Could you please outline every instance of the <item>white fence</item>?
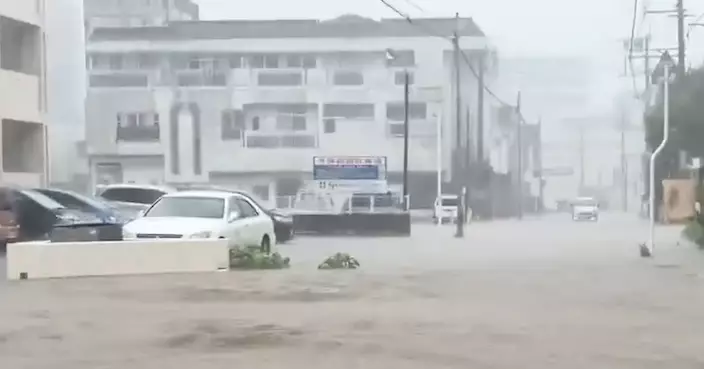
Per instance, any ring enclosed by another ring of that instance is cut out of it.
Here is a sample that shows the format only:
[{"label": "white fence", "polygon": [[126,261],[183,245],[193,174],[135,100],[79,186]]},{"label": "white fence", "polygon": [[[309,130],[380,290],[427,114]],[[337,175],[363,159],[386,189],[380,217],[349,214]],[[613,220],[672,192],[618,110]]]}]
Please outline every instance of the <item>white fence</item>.
[{"label": "white fence", "polygon": [[175,240],[118,241],[104,242],[68,242],[64,243],[32,242],[12,244],[7,245],[7,278],[11,280],[89,276],[125,275],[169,273],[208,272],[229,269],[229,249],[226,240]]}]

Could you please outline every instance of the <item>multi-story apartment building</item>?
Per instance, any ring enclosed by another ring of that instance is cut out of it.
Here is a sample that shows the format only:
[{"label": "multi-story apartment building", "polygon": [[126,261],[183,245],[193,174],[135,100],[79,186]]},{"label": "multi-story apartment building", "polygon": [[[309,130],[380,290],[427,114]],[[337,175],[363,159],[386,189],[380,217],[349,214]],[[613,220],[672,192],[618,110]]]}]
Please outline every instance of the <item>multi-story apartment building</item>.
[{"label": "multi-story apartment building", "polygon": [[44,1],[0,1],[0,88],[2,95],[0,102],[0,154],[2,158],[2,164],[0,172],[0,182],[4,184],[39,186],[45,182],[47,171],[47,161],[46,128],[44,122],[47,104],[45,92],[45,36],[43,31],[44,19]]},{"label": "multi-story apartment building", "polygon": [[[354,16],[345,16],[332,20],[170,22],[167,26],[131,28],[95,28],[87,42],[89,91],[86,102],[87,120],[87,144],[95,181],[178,182],[207,182],[241,186],[265,198],[293,194],[311,175],[314,155],[366,155],[387,156],[389,182],[400,184],[403,163],[404,73],[410,76],[410,195],[425,192],[429,205],[434,195],[437,165],[436,124],[442,121],[443,167],[448,175],[452,146],[456,134],[453,48],[450,40],[426,35],[424,28],[449,36],[458,32],[460,46],[476,70],[478,57],[485,56],[488,45],[484,34],[471,19],[417,19],[415,27],[402,20],[372,20]],[[477,79],[467,64],[461,63],[461,121],[474,121],[477,110]],[[389,60],[387,50],[392,50],[395,57]]]}]

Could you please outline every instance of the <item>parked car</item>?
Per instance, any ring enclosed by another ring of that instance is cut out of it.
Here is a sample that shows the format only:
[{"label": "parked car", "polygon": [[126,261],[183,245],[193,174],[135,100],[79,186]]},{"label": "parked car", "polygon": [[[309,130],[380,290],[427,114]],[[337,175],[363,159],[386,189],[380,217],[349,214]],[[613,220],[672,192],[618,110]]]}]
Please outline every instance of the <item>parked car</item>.
[{"label": "parked car", "polygon": [[284,243],[293,239],[295,234],[292,216],[284,213],[277,209],[267,209],[262,203],[253,196],[246,192],[237,190],[232,190],[214,186],[197,186],[191,186],[185,187],[185,189],[192,190],[199,190],[220,191],[238,194],[247,198],[251,202],[255,204],[269,215],[274,223],[276,237],[277,243]]},{"label": "parked car", "polygon": [[180,238],[228,238],[230,247],[243,246],[259,246],[264,252],[270,252],[276,241],[273,221],[265,210],[250,199],[237,193],[222,191],[185,191],[165,194],[147,209],[142,216],[123,226],[123,238],[129,239]]},{"label": "parked car", "polygon": [[116,207],[101,199],[92,198],[72,191],[57,189],[40,188],[34,190],[50,198],[64,206],[71,209],[75,209],[94,214],[104,223],[109,224],[120,224],[124,223],[128,220]]},{"label": "parked car", "polygon": [[27,241],[32,240],[45,239],[55,226],[83,223],[102,223],[101,219],[93,214],[77,209],[71,209],[35,190],[5,187],[0,190],[5,198],[4,204],[2,204],[5,229],[15,229],[13,236],[6,236],[4,242]]},{"label": "parked car", "polygon": [[576,199],[571,203],[572,211],[572,217],[574,221],[588,220],[593,221],[598,221],[599,217],[599,204],[597,200],[593,198],[589,197],[581,197]]},{"label": "parked car", "polygon": [[13,202],[11,191],[5,188],[0,188],[0,252],[5,253],[7,243],[15,242],[19,237],[19,228],[16,211]]},{"label": "parked car", "polygon": [[110,185],[102,186],[98,196],[107,201],[121,212],[123,216],[129,219],[134,219],[162,196],[166,194],[176,192],[175,188],[163,186],[132,184],[114,184]]}]

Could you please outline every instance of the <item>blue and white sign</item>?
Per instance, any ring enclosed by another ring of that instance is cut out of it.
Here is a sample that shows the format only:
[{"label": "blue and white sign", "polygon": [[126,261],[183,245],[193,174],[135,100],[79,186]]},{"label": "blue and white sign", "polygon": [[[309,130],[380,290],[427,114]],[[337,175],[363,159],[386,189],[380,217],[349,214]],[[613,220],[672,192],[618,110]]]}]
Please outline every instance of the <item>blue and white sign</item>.
[{"label": "blue and white sign", "polygon": [[387,192],[386,172],[387,170],[387,162],[386,157],[379,157],[355,156],[353,157],[314,157],[313,176],[316,183],[317,190],[326,192],[330,191],[377,192]]},{"label": "blue and white sign", "polygon": [[386,157],[360,157],[314,157],[313,174],[314,180],[386,180]]}]

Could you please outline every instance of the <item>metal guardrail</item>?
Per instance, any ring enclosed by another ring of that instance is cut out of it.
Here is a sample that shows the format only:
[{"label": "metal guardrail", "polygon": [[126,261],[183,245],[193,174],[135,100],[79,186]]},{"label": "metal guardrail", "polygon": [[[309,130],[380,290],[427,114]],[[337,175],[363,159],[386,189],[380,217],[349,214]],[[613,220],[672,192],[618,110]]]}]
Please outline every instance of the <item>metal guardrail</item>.
[{"label": "metal guardrail", "polygon": [[301,234],[336,235],[411,236],[411,216],[405,204],[410,203],[402,201],[402,196],[390,193],[380,194],[346,194],[304,193],[297,196],[279,197],[275,200],[277,207],[292,215],[295,232]]},{"label": "metal guardrail", "polygon": [[[399,194],[362,194],[310,193],[305,193],[294,196],[281,196],[274,199],[272,206],[292,214],[299,212],[304,213],[318,212],[319,213],[395,213],[406,212],[410,209],[404,207],[403,197]],[[410,204],[410,201],[406,201],[405,204]]]}]

